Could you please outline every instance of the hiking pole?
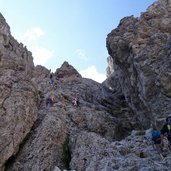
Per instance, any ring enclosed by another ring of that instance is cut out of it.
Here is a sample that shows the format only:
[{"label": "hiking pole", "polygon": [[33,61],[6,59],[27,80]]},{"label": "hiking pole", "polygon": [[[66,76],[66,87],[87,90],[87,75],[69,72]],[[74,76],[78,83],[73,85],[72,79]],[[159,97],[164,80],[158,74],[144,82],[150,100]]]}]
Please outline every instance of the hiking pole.
[{"label": "hiking pole", "polygon": [[157,152],[160,156],[163,161],[164,157],[161,150],[160,144],[154,144],[154,141],[152,145],[154,150],[157,151]]}]

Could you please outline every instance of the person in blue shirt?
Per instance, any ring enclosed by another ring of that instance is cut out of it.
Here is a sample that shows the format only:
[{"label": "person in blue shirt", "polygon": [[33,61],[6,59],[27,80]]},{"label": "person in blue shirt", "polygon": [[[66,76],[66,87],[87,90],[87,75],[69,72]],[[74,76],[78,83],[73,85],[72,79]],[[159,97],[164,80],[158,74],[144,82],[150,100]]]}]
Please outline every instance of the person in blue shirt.
[{"label": "person in blue shirt", "polygon": [[161,144],[161,140],[160,133],[157,129],[155,125],[153,125],[153,130],[152,131],[150,140],[155,144]]},{"label": "person in blue shirt", "polygon": [[151,133],[151,138],[150,139],[153,145],[154,150],[155,149],[162,159],[164,159],[165,155],[163,151],[163,147],[164,147],[161,143],[161,138],[160,131],[157,130],[156,125],[153,125],[153,129]]}]

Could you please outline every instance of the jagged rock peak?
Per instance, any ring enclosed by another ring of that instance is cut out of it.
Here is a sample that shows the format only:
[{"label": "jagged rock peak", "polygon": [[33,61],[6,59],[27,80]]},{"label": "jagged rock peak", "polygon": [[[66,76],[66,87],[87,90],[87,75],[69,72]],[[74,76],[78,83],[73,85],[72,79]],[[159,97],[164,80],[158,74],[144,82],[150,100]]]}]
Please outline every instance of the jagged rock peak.
[{"label": "jagged rock peak", "polygon": [[1,13],[0,14],[0,30],[1,34],[3,34],[7,36],[8,36],[12,33],[10,33],[10,28],[8,24],[7,24],[5,19]]},{"label": "jagged rock peak", "polygon": [[67,62],[65,61],[61,66],[61,67],[56,70],[55,74],[57,77],[58,78],[66,78],[64,79],[69,78],[74,78],[78,77],[81,78],[81,76],[77,70],[71,65]]},{"label": "jagged rock peak", "polygon": [[5,19],[1,13],[0,14],[0,46],[4,45],[2,46],[8,46],[9,42],[9,38],[11,34],[10,32],[10,28],[8,24],[7,24]]},{"label": "jagged rock peak", "polygon": [[171,0],[159,0],[155,2],[150,6],[149,6],[147,10],[150,14],[151,12],[152,17],[156,17],[160,16],[163,17],[165,15],[169,15],[171,11]]},{"label": "jagged rock peak", "polygon": [[28,48],[21,43],[18,43],[11,34],[10,32],[10,28],[2,14],[0,12],[0,63],[1,61],[0,65],[2,66],[2,69],[7,68],[9,69],[10,68],[16,71],[26,71],[24,72],[28,75],[26,76],[31,76],[33,68],[34,67],[32,53],[26,49]]}]

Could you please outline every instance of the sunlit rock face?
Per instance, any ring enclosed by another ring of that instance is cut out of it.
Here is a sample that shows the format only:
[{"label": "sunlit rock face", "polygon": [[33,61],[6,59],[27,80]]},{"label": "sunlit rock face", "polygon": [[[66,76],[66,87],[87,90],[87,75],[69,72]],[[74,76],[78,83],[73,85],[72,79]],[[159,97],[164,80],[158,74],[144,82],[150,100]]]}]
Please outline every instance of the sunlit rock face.
[{"label": "sunlit rock face", "polygon": [[32,70],[34,66],[33,63],[31,53],[23,45],[18,43],[11,35],[9,27],[2,15],[0,13],[0,119],[0,170],[3,170],[5,162],[13,155],[17,153],[19,146],[23,141],[26,136],[30,131],[31,127],[32,127],[34,122],[37,118],[37,116],[39,100],[37,90],[33,85],[30,80],[32,76]]},{"label": "sunlit rock face", "polygon": [[171,1],[165,0],[159,0],[149,7],[146,12],[143,12],[139,18],[135,18],[132,16],[123,18],[120,22],[118,27],[111,32],[107,37],[107,48],[109,53],[113,60],[113,63],[112,63],[114,71],[111,75],[112,81],[109,79],[106,84],[111,87],[115,87],[115,77],[117,82],[121,87],[121,91],[129,105],[137,115],[137,119],[145,126],[143,127],[148,127],[150,124],[149,120],[158,119],[156,118],[164,117],[171,112]]}]

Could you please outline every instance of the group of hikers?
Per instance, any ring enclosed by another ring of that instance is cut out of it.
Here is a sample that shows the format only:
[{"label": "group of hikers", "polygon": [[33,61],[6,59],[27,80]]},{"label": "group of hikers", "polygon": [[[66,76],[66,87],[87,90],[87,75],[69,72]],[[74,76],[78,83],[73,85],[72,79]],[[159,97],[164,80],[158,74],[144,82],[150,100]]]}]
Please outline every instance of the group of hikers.
[{"label": "group of hikers", "polygon": [[164,138],[166,135],[168,142],[168,147],[171,151],[171,114],[169,114],[166,118],[166,120],[162,127],[160,131],[159,132],[154,124],[153,127],[153,128],[150,140],[151,140],[151,141],[154,145],[156,149],[162,158],[164,157],[163,149],[164,145]]},{"label": "group of hikers", "polygon": [[[46,109],[47,109],[52,106],[53,106],[53,104],[57,102],[57,95],[54,95],[52,92],[46,99]],[[78,97],[73,95],[72,94],[70,101],[71,99],[71,101],[74,106],[78,106],[79,100],[78,102]],[[54,74],[50,73],[50,81],[49,82],[52,88],[55,88],[56,84],[54,78],[53,79],[53,75]]]},{"label": "group of hikers", "polygon": [[[153,144],[160,155],[163,159],[164,156],[162,152],[163,152],[164,142],[164,138],[166,135],[168,142],[168,146],[171,151],[171,115],[170,113],[167,117],[165,122],[162,127],[160,131],[158,131],[155,125],[153,125],[153,129],[151,135],[150,140]],[[52,94],[46,98],[46,108],[52,107],[54,103],[57,102],[57,96]],[[74,106],[78,106],[79,101],[77,96],[72,96],[71,99],[71,101]],[[50,74],[50,80],[49,82],[50,84],[54,89],[55,85],[55,81],[53,77],[53,74]]]}]

